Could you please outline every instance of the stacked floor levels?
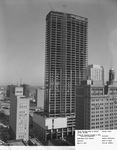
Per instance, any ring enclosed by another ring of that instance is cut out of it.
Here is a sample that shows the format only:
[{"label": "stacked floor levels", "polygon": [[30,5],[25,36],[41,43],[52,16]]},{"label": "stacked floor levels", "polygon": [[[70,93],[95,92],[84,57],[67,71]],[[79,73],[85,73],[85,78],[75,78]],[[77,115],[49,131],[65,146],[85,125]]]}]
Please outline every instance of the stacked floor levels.
[{"label": "stacked floor levels", "polygon": [[44,107],[44,111],[47,117],[63,117],[68,116],[75,115],[75,111],[76,91],[76,85],[79,85],[82,79],[86,79],[87,56],[87,26],[88,22],[87,18],[71,14],[69,14],[61,12],[56,12],[52,11],[47,15],[46,20],[46,42],[45,63],[45,76]]},{"label": "stacked floor levels", "polygon": [[109,80],[106,85],[102,84],[98,84],[94,82],[94,84],[92,80],[83,81],[81,85],[77,87],[77,97],[76,108],[77,106],[76,113],[76,129],[108,129],[106,130],[113,129],[117,129],[117,81],[115,81],[114,76],[114,71],[111,69],[109,73]]}]

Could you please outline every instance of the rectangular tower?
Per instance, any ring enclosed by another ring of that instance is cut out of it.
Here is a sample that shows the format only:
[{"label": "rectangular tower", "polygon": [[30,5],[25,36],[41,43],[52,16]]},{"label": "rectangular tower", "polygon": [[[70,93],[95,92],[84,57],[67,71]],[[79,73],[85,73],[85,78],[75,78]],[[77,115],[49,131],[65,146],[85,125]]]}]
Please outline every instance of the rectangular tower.
[{"label": "rectangular tower", "polygon": [[29,89],[29,85],[25,84],[23,84],[19,86],[23,87],[23,95],[26,95],[24,96],[29,97],[30,90]]},{"label": "rectangular tower", "polygon": [[37,108],[41,108],[39,107],[43,108],[44,102],[44,88],[37,88],[36,90],[35,97],[37,105]]},{"label": "rectangular tower", "polygon": [[44,110],[46,115],[50,117],[61,117],[75,115],[75,110],[76,90],[76,86],[79,85],[82,79],[86,79],[86,75],[87,59],[87,33],[88,19],[83,17],[71,14],[69,14],[61,12],[56,12],[52,11],[47,15],[46,20],[46,43],[45,64],[45,81],[44,102]]},{"label": "rectangular tower", "polygon": [[15,86],[12,85],[10,91],[11,92],[10,97],[10,118],[9,122],[10,126],[10,131],[11,135],[15,140],[20,139],[28,140],[29,136],[29,105],[30,101],[28,97],[23,96],[23,87],[19,87]]},{"label": "rectangular tower", "polygon": [[104,67],[99,65],[97,65],[91,64],[93,65],[88,65],[87,70],[87,75],[88,79],[93,81],[93,85],[94,83],[97,84],[104,84]]},{"label": "rectangular tower", "polygon": [[[82,81],[80,85],[77,87],[77,95],[76,108],[77,106],[76,115],[76,129],[82,130],[87,129],[85,130],[93,129],[100,130],[98,129],[105,130],[117,129],[117,82],[115,79],[115,73],[114,69],[110,69],[109,74],[109,82],[108,80],[106,84],[103,83],[103,73],[101,78],[100,73],[101,70],[97,68],[97,72],[96,69],[96,68],[92,71],[92,75],[97,75],[93,77],[90,77],[94,79],[90,80]],[[95,81],[97,82],[93,82],[93,80]],[[102,83],[101,81],[102,79]]]}]

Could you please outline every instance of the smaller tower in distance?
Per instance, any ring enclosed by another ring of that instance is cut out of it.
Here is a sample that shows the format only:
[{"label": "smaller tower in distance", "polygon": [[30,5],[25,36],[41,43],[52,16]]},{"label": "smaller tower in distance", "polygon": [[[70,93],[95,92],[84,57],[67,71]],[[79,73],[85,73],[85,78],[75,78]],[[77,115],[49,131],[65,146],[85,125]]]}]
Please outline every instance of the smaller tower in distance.
[{"label": "smaller tower in distance", "polygon": [[115,71],[112,67],[109,71],[109,82],[111,82],[115,81]]}]

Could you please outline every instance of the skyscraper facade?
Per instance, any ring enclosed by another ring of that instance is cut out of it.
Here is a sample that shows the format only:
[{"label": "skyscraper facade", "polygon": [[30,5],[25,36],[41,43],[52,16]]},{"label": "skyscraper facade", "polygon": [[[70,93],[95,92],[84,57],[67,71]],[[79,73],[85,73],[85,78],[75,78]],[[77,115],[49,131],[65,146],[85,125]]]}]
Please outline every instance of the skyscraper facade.
[{"label": "skyscraper facade", "polygon": [[23,95],[27,97],[29,97],[30,90],[29,89],[29,85],[25,84],[21,84],[20,86],[23,87]]},{"label": "skyscraper facade", "polygon": [[23,93],[23,87],[14,86],[12,85],[10,89],[10,120],[9,118],[10,131],[12,138],[16,140],[18,139],[22,139],[27,140],[29,139],[29,106],[30,102],[29,98],[24,96]]},{"label": "skyscraper facade", "polygon": [[46,42],[45,63],[45,78],[44,105],[44,109],[46,116],[51,117],[55,117],[74,116],[75,114],[75,110],[76,90],[76,85],[79,85],[82,79],[86,79],[86,69],[88,61],[87,58],[87,33],[88,19],[83,17],[71,14],[69,14],[61,12],[56,12],[52,11],[47,15],[46,20]]},{"label": "skyscraper facade", "polygon": [[[77,88],[77,97],[76,108],[77,106],[76,115],[76,129],[98,129],[96,130],[103,129],[108,130],[113,129],[117,129],[117,82],[115,79],[115,73],[114,69],[110,69],[109,74],[109,80],[106,85],[100,82],[100,80],[98,81],[93,83],[92,80],[82,81],[81,86],[80,84]],[[98,72],[99,74],[101,73],[99,72]]]},{"label": "skyscraper facade", "polygon": [[93,81],[93,83],[100,84],[104,84],[104,67],[99,65],[97,65],[91,64],[93,65],[88,65],[87,70],[87,75],[88,79]]}]

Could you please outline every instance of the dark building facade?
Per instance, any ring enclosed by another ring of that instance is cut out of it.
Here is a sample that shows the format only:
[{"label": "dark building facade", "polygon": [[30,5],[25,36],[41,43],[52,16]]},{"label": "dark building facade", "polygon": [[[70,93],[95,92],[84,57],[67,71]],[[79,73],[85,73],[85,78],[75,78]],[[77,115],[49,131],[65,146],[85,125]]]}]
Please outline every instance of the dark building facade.
[{"label": "dark building facade", "polygon": [[21,87],[23,87],[23,95],[26,95],[24,96],[29,97],[30,90],[29,87],[30,89],[29,85],[25,84],[22,84]]},{"label": "dark building facade", "polygon": [[75,116],[75,112],[76,90],[76,86],[79,85],[82,79],[86,79],[86,69],[88,61],[87,48],[87,36],[88,19],[83,17],[71,14],[69,14],[61,12],[56,12],[52,11],[47,15],[46,20],[46,42],[45,63],[45,78],[44,105],[44,109],[46,116],[51,117],[58,117]]},{"label": "dark building facade", "polygon": [[9,98],[10,98],[10,85],[7,86],[6,96]]}]

